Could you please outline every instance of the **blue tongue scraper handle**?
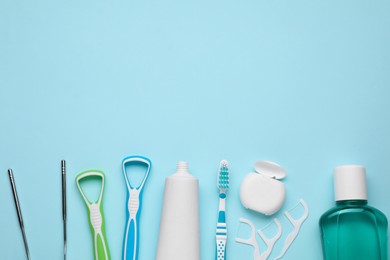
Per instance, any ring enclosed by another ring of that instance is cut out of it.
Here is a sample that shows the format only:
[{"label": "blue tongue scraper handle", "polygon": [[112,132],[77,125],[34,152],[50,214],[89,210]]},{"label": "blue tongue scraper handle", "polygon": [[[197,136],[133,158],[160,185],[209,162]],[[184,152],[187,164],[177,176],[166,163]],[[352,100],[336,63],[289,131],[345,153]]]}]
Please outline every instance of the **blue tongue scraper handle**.
[{"label": "blue tongue scraper handle", "polygon": [[[123,260],[138,260],[139,236],[139,221],[142,203],[142,194],[144,185],[149,175],[151,167],[151,162],[148,158],[140,156],[130,156],[123,159],[122,164],[123,172],[126,183],[127,189],[127,205],[126,224],[124,237],[123,250]],[[129,181],[129,177],[126,171],[126,166],[131,164],[145,164],[147,168],[145,175],[141,183],[138,187],[133,187]]]}]

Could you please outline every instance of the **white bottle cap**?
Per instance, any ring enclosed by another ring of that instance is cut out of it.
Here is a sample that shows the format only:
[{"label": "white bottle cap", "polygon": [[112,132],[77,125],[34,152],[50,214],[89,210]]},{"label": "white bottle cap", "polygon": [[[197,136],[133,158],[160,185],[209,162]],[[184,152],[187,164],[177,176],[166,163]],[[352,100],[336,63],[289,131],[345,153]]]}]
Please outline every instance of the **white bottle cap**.
[{"label": "white bottle cap", "polygon": [[339,166],[334,169],[334,185],[335,199],[336,201],[351,200],[367,200],[366,178],[365,171],[365,167],[358,165],[345,165],[343,166]]}]

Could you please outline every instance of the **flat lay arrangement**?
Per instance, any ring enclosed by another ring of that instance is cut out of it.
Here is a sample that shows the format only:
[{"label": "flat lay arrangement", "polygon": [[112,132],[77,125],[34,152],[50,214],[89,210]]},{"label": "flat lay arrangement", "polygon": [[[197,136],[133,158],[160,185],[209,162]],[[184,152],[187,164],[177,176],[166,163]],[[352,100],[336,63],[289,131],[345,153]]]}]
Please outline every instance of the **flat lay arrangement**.
[{"label": "flat lay arrangement", "polygon": [[342,0],[317,1],[293,0],[256,0],[252,1],[198,0],[140,1],[118,0],[22,1],[0,0],[0,260],[242,260],[389,260],[390,174],[390,116],[390,1]]},{"label": "flat lay arrangement", "polygon": [[1,0],[0,9],[0,260],[210,260],[389,260],[390,174],[390,116],[390,1],[339,0],[319,1],[281,0],[230,1],[220,0],[119,1],[89,0],[51,1],[43,0],[25,1]]},{"label": "flat lay arrangement", "polygon": [[[367,205],[366,173],[364,166],[354,165],[337,166],[334,171],[334,179],[336,207],[323,214],[319,221],[323,246],[323,255],[325,260],[388,260],[388,222],[386,216],[380,211]],[[177,165],[176,172],[166,178],[156,254],[156,260],[200,260],[200,252],[199,191],[199,180],[189,173],[189,163],[181,161]],[[304,228],[304,223],[309,216],[309,205],[301,198],[297,205],[278,217],[269,217],[269,224],[257,231],[254,222],[242,217],[238,220],[241,225],[249,225],[251,232],[249,238],[236,237],[235,242],[253,247],[253,260],[282,259]],[[256,173],[249,173],[242,181],[240,188],[240,199],[243,206],[265,216],[271,216],[278,212],[285,200],[286,194],[286,187],[280,180],[286,176],[286,171],[282,166],[270,161],[255,161],[254,166]],[[137,260],[139,247],[142,238],[139,226],[143,199],[143,192],[152,168],[151,160],[143,156],[134,155],[123,158],[122,169],[127,191],[125,229],[123,243],[122,260]],[[94,260],[111,260],[106,233],[103,201],[106,176],[101,170],[88,170],[78,174],[75,179],[76,186],[86,206],[92,236]],[[228,212],[227,200],[231,174],[227,160],[221,160],[217,173],[217,185],[219,202],[215,242],[215,260],[227,260],[227,249],[228,229],[226,223]],[[8,173],[27,258],[31,260],[20,204],[17,193],[13,171],[9,168]],[[64,259],[66,260],[67,238],[66,162],[61,160],[62,192],[63,238]],[[139,184],[135,186],[132,180],[135,177],[132,168],[136,166],[142,166],[145,172]],[[282,216],[286,218],[293,227],[292,231],[285,237],[284,241],[280,241],[283,232]],[[279,241],[283,244],[277,257],[271,257],[274,247]],[[275,234],[269,238],[264,231],[271,226],[277,227]],[[299,217],[293,217],[291,212],[300,206],[304,213]],[[262,251],[256,237],[257,233],[267,247]],[[93,199],[89,190],[92,186],[98,192]]]}]

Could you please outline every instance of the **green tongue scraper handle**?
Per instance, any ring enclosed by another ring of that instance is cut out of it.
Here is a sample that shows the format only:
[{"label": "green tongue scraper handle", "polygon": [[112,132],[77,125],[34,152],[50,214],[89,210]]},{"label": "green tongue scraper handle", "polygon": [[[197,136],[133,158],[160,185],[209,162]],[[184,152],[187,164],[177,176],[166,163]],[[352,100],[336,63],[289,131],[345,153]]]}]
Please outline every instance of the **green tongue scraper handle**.
[{"label": "green tongue scraper handle", "polygon": [[[88,212],[90,227],[92,232],[94,252],[94,260],[109,260],[110,258],[109,250],[107,242],[105,235],[105,227],[103,211],[102,206],[102,197],[104,189],[105,174],[101,171],[95,170],[91,170],[80,173],[76,178],[76,184],[86,204]],[[101,189],[99,197],[97,201],[91,202],[86,196],[80,185],[80,181],[83,179],[98,179],[101,178]]]}]

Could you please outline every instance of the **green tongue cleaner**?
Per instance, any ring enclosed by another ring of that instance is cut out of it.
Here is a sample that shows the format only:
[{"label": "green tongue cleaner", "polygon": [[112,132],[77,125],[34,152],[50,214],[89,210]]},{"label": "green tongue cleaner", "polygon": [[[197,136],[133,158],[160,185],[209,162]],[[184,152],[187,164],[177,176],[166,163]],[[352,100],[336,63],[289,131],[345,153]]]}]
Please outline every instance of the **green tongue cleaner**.
[{"label": "green tongue cleaner", "polygon": [[[76,184],[85,203],[87,208],[92,235],[94,251],[94,260],[110,260],[110,255],[105,233],[105,224],[102,203],[103,191],[104,193],[105,176],[102,171],[95,170],[91,170],[80,173],[76,178]],[[95,180],[101,180],[101,186],[100,193],[97,199],[94,198],[93,200],[89,199],[86,195],[80,184],[80,181],[87,182],[97,181]]]}]

